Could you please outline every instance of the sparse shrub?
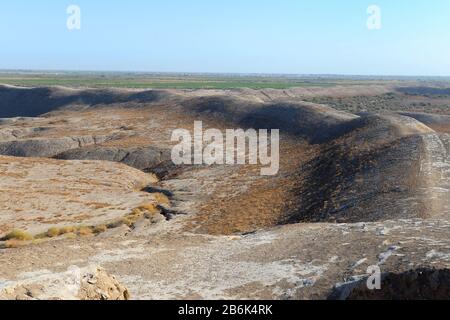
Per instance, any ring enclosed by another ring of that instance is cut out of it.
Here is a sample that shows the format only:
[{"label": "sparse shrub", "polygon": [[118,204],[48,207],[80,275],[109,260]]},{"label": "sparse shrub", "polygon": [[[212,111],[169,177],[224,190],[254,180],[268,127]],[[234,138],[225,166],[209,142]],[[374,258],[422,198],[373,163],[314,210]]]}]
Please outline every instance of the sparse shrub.
[{"label": "sparse shrub", "polygon": [[77,228],[73,226],[68,226],[64,227],[61,227],[59,231],[60,235],[66,234],[75,233]]},{"label": "sparse shrub", "polygon": [[25,241],[29,241],[33,239],[33,236],[28,233],[25,231],[18,229],[16,229],[7,234],[2,240],[4,241],[13,240]]},{"label": "sparse shrub", "polygon": [[143,214],[141,210],[142,208],[140,207],[138,208],[136,208],[132,210],[132,213],[128,216],[142,216],[142,214]]},{"label": "sparse shrub", "polygon": [[122,223],[128,226],[129,227],[131,227],[134,223],[134,221],[128,217],[125,217],[121,219]]},{"label": "sparse shrub", "polygon": [[40,239],[47,238],[53,238],[70,233],[74,233],[77,229],[75,227],[71,226],[66,226],[68,227],[56,228],[58,227],[53,227],[49,229],[45,233],[37,235],[35,238]]},{"label": "sparse shrub", "polygon": [[170,200],[167,196],[162,193],[158,193],[154,194],[156,200],[158,204],[162,204],[168,206],[170,205]]},{"label": "sparse shrub", "polygon": [[161,213],[157,212],[148,212],[144,214],[145,219],[152,219]]},{"label": "sparse shrub", "polygon": [[138,208],[135,208],[130,214],[126,216],[112,222],[106,225],[107,230],[108,229],[112,229],[117,228],[123,225],[127,225],[128,227],[132,227],[135,222],[141,217],[144,215]]},{"label": "sparse shrub", "polygon": [[102,233],[106,231],[107,231],[108,227],[105,225],[98,225],[100,226],[96,226],[93,228],[93,232],[96,234]]},{"label": "sparse shrub", "polygon": [[34,236],[34,240],[35,239],[39,240],[44,239],[48,237],[47,234],[47,232],[43,232],[45,233],[41,233]]},{"label": "sparse shrub", "polygon": [[118,219],[120,220],[116,220],[108,224],[107,223],[107,228],[110,229],[118,228],[119,227],[123,225],[125,223],[121,220],[123,219]]},{"label": "sparse shrub", "polygon": [[85,226],[78,228],[78,235],[83,236],[88,236],[93,234],[93,229],[90,227],[83,227]]},{"label": "sparse shrub", "polygon": [[55,227],[53,227],[49,229],[48,230],[46,233],[47,237],[52,238],[59,236],[61,233],[60,234],[60,229]]},{"label": "sparse shrub", "polygon": [[64,236],[68,239],[73,239],[77,238],[77,234],[76,234],[72,232],[73,233],[66,233]]},{"label": "sparse shrub", "polygon": [[159,212],[158,207],[157,209],[157,204],[153,203],[151,203],[143,205],[138,208],[141,211],[143,211],[147,213],[155,213]]}]

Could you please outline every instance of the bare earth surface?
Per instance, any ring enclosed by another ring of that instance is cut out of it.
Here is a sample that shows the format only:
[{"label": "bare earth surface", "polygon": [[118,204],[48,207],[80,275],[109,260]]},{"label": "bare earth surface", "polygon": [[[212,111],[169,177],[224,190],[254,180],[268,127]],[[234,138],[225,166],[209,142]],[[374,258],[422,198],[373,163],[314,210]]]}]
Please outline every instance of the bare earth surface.
[{"label": "bare earth surface", "polygon": [[[338,86],[330,88],[303,88],[284,90],[120,90],[0,87],[0,298],[7,299],[249,299],[351,299],[384,297],[415,298],[409,292],[427,292],[429,287],[435,288],[436,298],[450,298],[446,285],[450,265],[450,98],[443,89],[429,88],[413,83],[387,83],[383,86]],[[192,130],[195,120],[202,120],[205,128],[231,128],[280,129],[280,172],[275,176],[260,176],[261,165],[220,166],[174,166],[170,159],[172,130],[180,128]],[[369,266],[378,265],[385,276],[385,295],[372,296],[361,288]],[[419,274],[416,290],[401,290],[403,284]]]}]

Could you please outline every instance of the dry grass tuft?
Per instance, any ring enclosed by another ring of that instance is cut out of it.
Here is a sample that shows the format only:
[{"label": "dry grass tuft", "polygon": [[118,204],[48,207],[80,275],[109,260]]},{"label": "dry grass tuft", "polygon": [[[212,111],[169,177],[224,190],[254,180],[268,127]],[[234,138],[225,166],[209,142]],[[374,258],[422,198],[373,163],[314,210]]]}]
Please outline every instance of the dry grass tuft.
[{"label": "dry grass tuft", "polygon": [[143,215],[142,208],[140,207],[138,208],[134,208],[130,214],[126,216],[129,217],[139,217]]},{"label": "dry grass tuft", "polygon": [[60,234],[60,229],[55,227],[53,227],[49,229],[48,230],[46,233],[47,237],[52,238],[59,236],[61,233]]},{"label": "dry grass tuft", "polygon": [[150,203],[141,206],[136,209],[142,213],[140,214],[147,213],[159,213],[158,205],[154,203]]},{"label": "dry grass tuft", "polygon": [[159,204],[165,205],[166,206],[170,206],[170,200],[167,196],[162,193],[156,193],[154,194],[155,198],[155,201]]},{"label": "dry grass tuft", "polygon": [[98,234],[102,233],[106,231],[107,231],[108,227],[105,225],[101,225],[93,227],[93,233]]},{"label": "dry grass tuft", "polygon": [[22,230],[14,230],[0,240],[6,242],[2,245],[6,248],[14,248],[25,245],[24,242],[34,240],[36,243],[44,241],[46,239],[59,237],[64,235],[66,238],[73,239],[79,236],[88,236],[101,234],[109,229],[113,229],[125,225],[132,228],[137,221],[142,218],[151,219],[155,214],[160,214],[159,203],[169,204],[169,200],[165,195],[158,193],[156,196],[157,203],[155,202],[145,204],[133,209],[129,214],[123,217],[109,223],[96,226],[67,226],[59,228],[57,227],[51,227],[46,232],[33,236]]},{"label": "dry grass tuft", "polygon": [[67,233],[66,235],[65,233],[65,238],[69,239],[73,239],[77,238],[77,234],[75,233]]},{"label": "dry grass tuft", "polygon": [[77,229],[76,227],[72,226],[68,226],[60,228],[60,235],[68,234],[73,233],[75,233]]},{"label": "dry grass tuft", "polygon": [[18,229],[16,229],[7,234],[2,240],[4,241],[13,240],[25,241],[29,241],[33,239],[33,236],[28,233],[25,231]]},{"label": "dry grass tuft", "polygon": [[78,228],[77,233],[80,236],[88,236],[93,235],[94,232],[92,227],[89,227],[83,226]]},{"label": "dry grass tuft", "polygon": [[107,228],[110,229],[114,229],[119,227],[123,225],[124,224],[122,220],[120,219],[109,223],[108,225],[107,223]]},{"label": "dry grass tuft", "polygon": [[132,227],[134,223],[135,223],[137,219],[136,220],[131,217],[125,217],[121,219],[123,225],[124,224],[128,226],[128,227]]}]

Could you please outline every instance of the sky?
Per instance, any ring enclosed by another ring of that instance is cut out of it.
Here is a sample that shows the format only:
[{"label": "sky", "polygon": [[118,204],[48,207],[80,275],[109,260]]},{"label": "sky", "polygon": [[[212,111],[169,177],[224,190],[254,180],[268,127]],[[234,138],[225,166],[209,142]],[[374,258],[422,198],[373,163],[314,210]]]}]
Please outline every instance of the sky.
[{"label": "sky", "polygon": [[[0,0],[0,69],[72,70],[87,71],[195,72],[317,74],[369,75],[450,76],[450,1],[446,0],[259,0],[132,0],[125,1],[87,0]],[[68,30],[67,25],[69,5],[77,5],[81,11],[81,30]],[[371,30],[366,26],[370,15],[366,12],[370,5],[377,5],[381,11],[381,29]]]}]

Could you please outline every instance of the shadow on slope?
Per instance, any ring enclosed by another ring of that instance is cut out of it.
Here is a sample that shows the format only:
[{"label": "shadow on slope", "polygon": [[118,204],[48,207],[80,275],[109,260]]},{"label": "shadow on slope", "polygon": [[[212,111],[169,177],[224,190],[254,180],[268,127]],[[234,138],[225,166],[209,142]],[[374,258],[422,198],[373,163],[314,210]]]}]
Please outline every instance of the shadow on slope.
[{"label": "shadow on slope", "polygon": [[446,300],[450,299],[450,269],[444,269],[438,270],[432,269],[417,269],[402,273],[387,273],[382,275],[381,290],[369,290],[366,283],[367,279],[347,284],[341,285],[335,288],[328,298],[330,300]]},{"label": "shadow on slope", "polygon": [[406,94],[410,95],[431,96],[446,96],[450,95],[450,88],[431,87],[425,86],[419,86],[415,87],[403,87],[397,88],[397,91]]},{"label": "shadow on slope", "polygon": [[193,116],[199,120],[214,121],[226,123],[234,128],[239,127],[261,129],[279,129],[284,133],[298,136],[314,143],[323,143],[346,131],[346,127],[341,125],[358,116],[336,110],[326,106],[303,102],[286,102],[280,101],[265,103],[251,96],[232,96],[221,95],[194,97],[179,95],[180,100],[171,100],[172,95],[165,91],[160,90],[140,91],[136,92],[121,90],[90,89],[82,90],[54,87],[23,88],[7,86],[0,86],[0,118],[25,117],[34,117],[67,107],[102,106],[117,104],[125,104],[138,107],[142,104],[158,102],[172,105],[176,102],[180,102],[182,108],[181,113],[186,112],[188,116]]},{"label": "shadow on slope", "polygon": [[119,162],[140,170],[149,170],[160,166],[166,163],[170,160],[170,150],[150,146],[146,147],[119,148],[117,147],[89,146],[90,147],[73,149],[63,152],[54,157],[57,159],[70,160],[101,160],[106,161]]},{"label": "shadow on slope", "polygon": [[441,115],[424,113],[408,112],[400,112],[399,114],[413,118],[423,123],[438,132],[445,133],[450,133],[450,116],[446,115]]},{"label": "shadow on slope", "polygon": [[142,103],[149,103],[156,102],[167,96],[167,92],[153,90],[149,91],[131,92],[116,90],[79,90],[54,87],[24,88],[0,85],[0,118],[25,117],[34,117],[72,105],[86,105],[84,106],[106,105],[129,102]]},{"label": "shadow on slope", "polygon": [[435,214],[426,210],[427,203],[433,199],[424,199],[423,188],[428,187],[429,182],[422,174],[422,165],[429,152],[424,146],[426,136],[435,132],[412,118],[393,115],[376,116],[372,115],[352,121],[349,125],[354,130],[322,146],[319,155],[300,169],[301,181],[294,192],[297,196],[298,210],[287,214],[286,223],[307,222],[340,222],[344,223],[363,222],[400,218],[422,217]]},{"label": "shadow on slope", "polygon": [[257,103],[250,100],[224,96],[213,96],[211,97],[201,97],[191,99],[183,103],[185,110],[196,115],[200,119],[206,118],[225,122],[238,127],[260,129],[279,129],[281,133],[292,135],[305,139],[311,143],[322,143],[330,140],[339,135],[341,135],[352,129],[343,124],[358,117],[349,113],[341,112],[329,107],[305,102],[285,102]]}]

